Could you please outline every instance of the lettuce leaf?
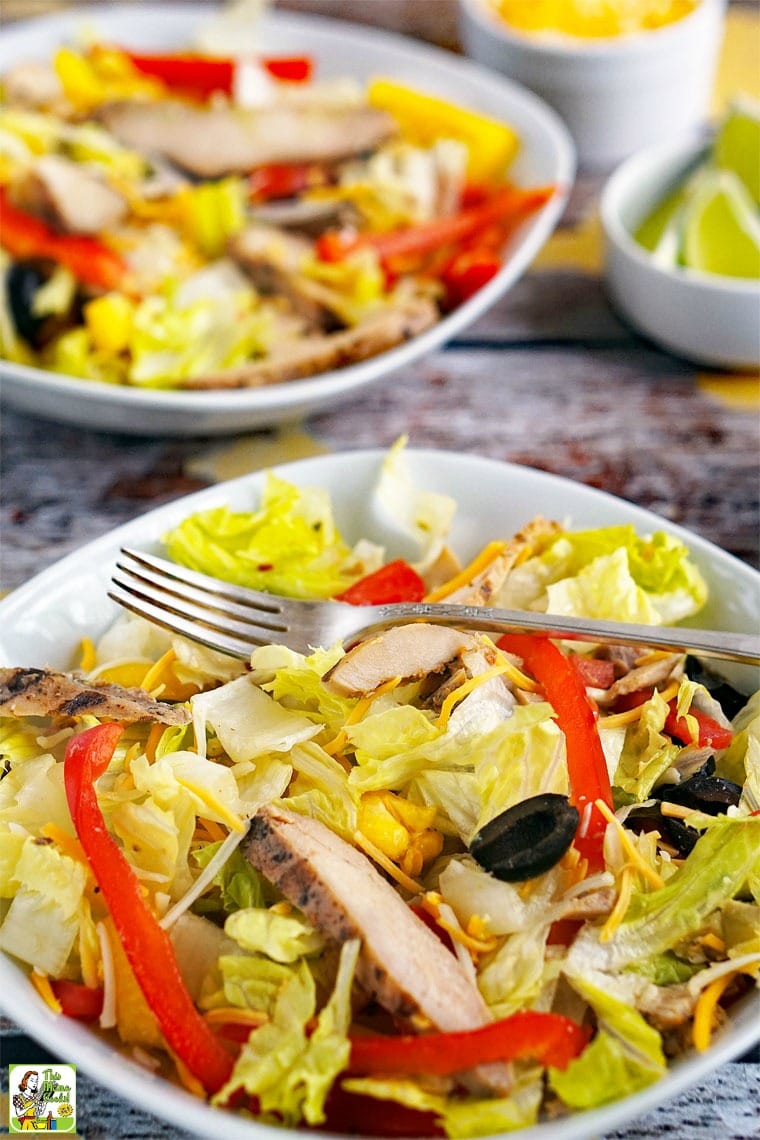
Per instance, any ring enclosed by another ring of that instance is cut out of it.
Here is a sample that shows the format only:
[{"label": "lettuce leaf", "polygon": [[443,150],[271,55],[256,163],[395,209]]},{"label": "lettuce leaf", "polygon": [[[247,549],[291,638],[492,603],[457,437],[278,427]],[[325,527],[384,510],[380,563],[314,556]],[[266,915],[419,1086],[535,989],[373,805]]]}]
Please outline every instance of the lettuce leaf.
[{"label": "lettuce leaf", "polygon": [[347,1034],[352,1015],[350,997],[360,943],[355,940],[343,944],[335,985],[331,997],[320,1013],[313,1033],[307,1037],[306,1026],[315,1013],[316,993],[314,979],[304,963],[296,970],[292,970],[280,988],[272,1013],[271,1021],[252,1032],[242,1049],[229,1080],[213,1099],[215,1103],[225,1103],[234,1092],[243,1087],[249,1096],[257,1096],[262,1113],[276,1113],[285,1126],[295,1126],[303,1120],[312,1125],[324,1123],[324,1102],[336,1077],[347,1066],[350,1050]]},{"label": "lettuce leaf", "polygon": [[670,708],[656,690],[652,697],[642,707],[641,716],[637,723],[628,727],[621,755],[612,783],[642,803],[657,782],[673,763],[682,749],[662,732]]},{"label": "lettuce leaf", "polygon": [[[264,879],[237,847],[214,879],[214,885],[218,887],[220,892],[219,907],[214,903],[214,909],[221,909],[228,914],[237,910],[265,906],[267,902],[267,892]],[[193,853],[193,858],[202,869],[209,863],[221,846],[222,840],[196,849]],[[195,909],[210,909],[207,904],[211,901],[207,895],[196,902]]]},{"label": "lettuce leaf", "polygon": [[586,967],[615,973],[638,962],[645,961],[674,948],[681,940],[699,931],[711,913],[725,901],[737,895],[750,880],[760,875],[760,817],[735,818],[717,817],[700,838],[686,860],[662,888],[649,892],[636,890],[624,919],[608,942],[600,942],[598,929],[587,925],[581,931],[568,952],[568,971],[582,975]]},{"label": "lettuce leaf", "polygon": [[580,1056],[571,1062],[564,1071],[550,1068],[548,1078],[550,1087],[570,1108],[587,1109],[629,1095],[657,1081],[666,1071],[666,1062],[659,1033],[649,1025],[634,1008],[576,976],[569,976],[572,986],[593,1008],[598,1020],[598,1033]]},{"label": "lettuce leaf", "polygon": [[19,885],[0,928],[0,949],[28,963],[38,970],[56,978],[62,974],[79,929],[79,912],[88,878],[88,870],[83,863],[58,851],[54,844],[27,836],[12,873]]},{"label": "lettuce leaf", "polygon": [[409,560],[415,560],[417,569],[421,572],[435,561],[442,549],[456,510],[456,502],[450,496],[417,488],[411,476],[405,455],[406,437],[401,437],[389,451],[383,463],[379,480],[370,504],[370,512],[376,513],[385,531],[396,532],[396,545],[409,547]]},{"label": "lettuce leaf", "polygon": [[586,531],[561,533],[538,555],[512,570],[499,594],[498,605],[538,609],[581,616],[659,624],[671,624],[699,611],[707,599],[706,585],[683,543],[661,531],[649,537],[639,537],[632,526],[613,526]]},{"label": "lettuce leaf", "polygon": [[271,1015],[278,1001],[283,987],[291,983],[295,972],[292,966],[278,963],[264,956],[241,954],[222,954],[218,963],[222,978],[223,993],[212,995],[202,1003],[205,1008],[224,1004],[255,1010]]},{"label": "lettuce leaf", "polygon": [[296,744],[309,739],[318,733],[321,727],[302,715],[284,708],[270,696],[244,676],[216,689],[193,697],[191,702],[196,733],[196,744],[200,749],[205,741],[204,724],[210,724],[228,755],[236,763],[274,752],[287,752]]},{"label": "lettuce leaf", "polygon": [[330,597],[342,591],[357,577],[349,550],[336,527],[328,494],[322,489],[299,488],[268,472],[259,510],[252,512],[237,512],[221,507],[191,515],[163,537],[169,557],[178,563],[233,583],[286,596],[314,599]]},{"label": "lettuce leaf", "polygon": [[287,915],[281,914],[262,908],[246,908],[237,910],[227,918],[224,929],[226,934],[237,942],[243,950],[265,955],[279,963],[290,964],[305,956],[317,953],[324,947],[324,939],[302,916],[295,912]]}]

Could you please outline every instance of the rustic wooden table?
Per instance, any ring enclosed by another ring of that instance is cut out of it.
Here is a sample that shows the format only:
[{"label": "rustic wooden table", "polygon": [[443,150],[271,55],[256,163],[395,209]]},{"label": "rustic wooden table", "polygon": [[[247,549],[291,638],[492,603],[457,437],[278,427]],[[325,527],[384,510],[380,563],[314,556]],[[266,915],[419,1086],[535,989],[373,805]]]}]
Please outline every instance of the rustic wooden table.
[{"label": "rustic wooden table", "polygon": [[[480,322],[448,347],[343,407],[300,424],[252,434],[222,443],[202,438],[177,441],[89,433],[4,411],[1,424],[2,472],[0,583],[10,590],[75,547],[163,501],[213,481],[306,454],[389,444],[405,432],[413,445],[480,454],[544,469],[609,491],[696,531],[752,565],[758,566],[758,447],[760,431],[757,377],[705,374],[636,337],[613,313],[605,296],[596,208],[601,176],[581,173],[561,227],[525,278]],[[759,1135],[760,1071],[756,1054],[724,1067],[714,1077],[648,1116],[610,1134],[618,1140],[671,1137],[681,1140],[744,1140]],[[450,0],[289,0],[285,6],[362,19],[456,47],[456,25]],[[182,1140],[180,1131],[142,1113],[84,1077],[80,1078],[78,1125],[88,1140]],[[728,92],[755,83],[757,4],[732,7],[715,100],[718,107]],[[0,1024],[3,1064],[45,1061],[44,1051],[7,1020]],[[53,0],[4,0],[6,18],[64,7]]]}]

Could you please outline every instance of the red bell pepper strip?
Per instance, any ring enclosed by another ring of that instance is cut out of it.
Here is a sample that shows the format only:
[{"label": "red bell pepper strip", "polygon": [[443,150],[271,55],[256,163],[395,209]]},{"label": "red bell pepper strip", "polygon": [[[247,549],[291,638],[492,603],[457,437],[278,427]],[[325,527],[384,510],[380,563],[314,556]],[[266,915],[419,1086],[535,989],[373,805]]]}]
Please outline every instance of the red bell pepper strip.
[{"label": "red bell pepper strip", "polygon": [[[186,55],[166,55],[137,53],[120,49],[140,74],[157,79],[168,87],[206,98],[215,92],[233,93],[238,62],[231,59]],[[256,60],[272,77],[281,81],[296,82],[306,82],[311,78],[314,62],[308,57],[265,57]]]},{"label": "red bell pepper strip", "polygon": [[465,302],[496,276],[502,265],[502,258],[494,251],[486,247],[477,247],[457,253],[444,269],[440,277],[446,290],[446,303],[448,308],[453,308]]},{"label": "red bell pepper strip", "polygon": [[594,804],[598,798],[612,808],[611,784],[596,722],[596,712],[576,669],[556,645],[547,638],[508,633],[497,642],[498,646],[521,657],[526,668],[543,687],[546,697],[556,713],[557,721],[565,736],[571,802],[579,811],[581,817],[574,845],[588,861],[590,871],[604,869],[603,840],[607,823]]},{"label": "red bell pepper strip", "polygon": [[[696,743],[701,747],[710,747],[720,750],[728,747],[733,739],[733,731],[699,709],[691,707],[687,715],[694,718],[698,727],[698,738]],[[693,742],[686,717],[677,715],[677,699],[675,698],[668,703],[669,710],[664,725],[664,732],[685,745]],[[626,711],[640,706],[650,700],[655,690],[651,686],[632,693],[624,694],[615,702],[615,711]]]},{"label": "red bell pepper strip", "polygon": [[104,991],[101,987],[91,987],[64,979],[51,979],[50,984],[53,992],[60,1004],[64,1015],[78,1020],[93,1021],[98,1019],[102,1011]]},{"label": "red bell pepper strip", "polygon": [[252,200],[258,202],[293,197],[309,189],[327,184],[329,180],[329,172],[322,163],[291,163],[289,164],[270,164],[255,168],[248,177],[249,193]]},{"label": "red bell pepper strip", "polygon": [[107,767],[124,728],[118,724],[102,724],[74,736],[67,746],[64,763],[64,781],[67,800],[75,829],[109,909],[129,963],[170,1049],[209,1093],[217,1091],[228,1079],[233,1067],[233,1060],[196,1009],[181,976],[169,936],[159,924],[146,902],[140,882],[119,847],[108,832],[93,784]]},{"label": "red bell pepper strip", "polygon": [[568,1018],[557,1014],[528,1011],[518,1013],[472,1030],[419,1036],[376,1036],[352,1037],[349,1072],[362,1074],[395,1073],[413,1074],[452,1075],[486,1063],[533,1059],[544,1065],[563,1069],[582,1052],[588,1041],[588,1031]]},{"label": "red bell pepper strip", "polygon": [[0,188],[0,243],[15,259],[22,260],[36,258],[49,259],[69,269],[80,282],[106,290],[116,289],[123,285],[127,267],[118,255],[96,238],[64,235],[55,231],[37,217],[19,209],[11,203],[5,188]]},{"label": "red bell pepper strip", "polygon": [[399,257],[432,253],[444,246],[463,242],[481,230],[494,225],[511,226],[523,220],[546,203],[554,192],[554,187],[541,187],[525,190],[511,185],[497,191],[484,203],[462,211],[452,216],[438,219],[386,233],[376,234],[335,231],[329,232],[318,239],[316,248],[320,259],[331,262],[339,261],[354,251],[364,248],[373,248],[383,262]]},{"label": "red bell pepper strip", "polygon": [[576,654],[570,657],[570,661],[581,679],[585,686],[602,689],[607,689],[612,685],[615,679],[615,671],[614,664],[610,661],[601,660]]},{"label": "red bell pepper strip", "polygon": [[547,939],[547,945],[561,945],[566,947],[570,946],[584,924],[583,920],[567,919],[561,919],[556,921],[551,925]]},{"label": "red bell pepper strip", "polygon": [[[689,710],[688,716],[696,720],[698,728],[698,738],[697,742],[700,747],[711,747],[717,750],[725,749],[730,745],[733,738],[733,731],[700,710],[693,707]],[[687,744],[691,743],[692,739],[686,718],[677,714],[677,702],[674,698],[669,704],[669,712],[664,725],[665,732],[682,743]]]},{"label": "red bell pepper strip", "polygon": [[412,1139],[427,1137],[444,1137],[445,1133],[433,1113],[419,1111],[390,1100],[381,1100],[345,1091],[336,1080],[325,1102],[325,1123],[318,1130],[342,1135]]},{"label": "red bell pepper strip", "polygon": [[335,599],[355,605],[375,605],[422,601],[426,592],[425,584],[419,575],[406,561],[399,559],[385,565],[354,583],[340,594]]}]

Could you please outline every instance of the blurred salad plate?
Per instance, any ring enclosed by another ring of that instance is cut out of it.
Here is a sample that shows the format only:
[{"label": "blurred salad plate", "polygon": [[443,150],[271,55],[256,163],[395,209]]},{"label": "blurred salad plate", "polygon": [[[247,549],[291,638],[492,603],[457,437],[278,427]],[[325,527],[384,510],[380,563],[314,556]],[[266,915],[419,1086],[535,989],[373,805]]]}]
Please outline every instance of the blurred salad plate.
[{"label": "blurred salad plate", "polygon": [[[198,41],[213,25],[211,6],[147,5],[136,22],[132,10],[115,4],[97,15],[76,10],[6,29],[0,54],[5,100],[0,110],[0,192],[3,214],[1,315],[3,395],[9,407],[92,428],[144,434],[222,434],[295,418],[336,403],[415,361],[467,327],[514,284],[556,226],[575,175],[573,143],[556,115],[531,93],[430,46],[328,20],[267,12],[244,29],[257,43],[256,56],[198,55]],[[99,38],[82,45],[83,23]]]},{"label": "blurred salad plate", "polygon": [[[497,589],[538,608],[545,587],[554,605],[638,610],[653,624],[680,621],[738,630],[758,627],[758,574],[704,540],[621,500],[540,472],[474,457],[396,447],[392,452],[350,452],[296,463],[217,486],[160,508],[77,551],[0,602],[0,693],[7,772],[0,787],[10,900],[0,925],[2,1009],[54,1053],[141,1107],[199,1135],[282,1138],[285,1128],[219,1108],[235,1090],[260,1098],[292,1128],[304,1121],[334,1133],[368,1127],[384,1135],[401,1118],[409,1134],[488,1135],[520,1128],[527,1140],[578,1140],[613,1129],[698,1081],[756,1041],[757,890],[757,707],[744,705],[758,671],[727,671],[730,687],[705,689],[697,662],[665,654],[614,662],[595,650],[579,658],[542,639],[457,645],[430,690],[412,679],[356,680],[357,652],[325,647],[306,657],[269,645],[256,651],[250,667],[174,638],[118,610],[105,594],[121,546],[162,553],[257,585],[268,573],[279,592],[375,601],[380,585],[438,591]],[[488,829],[538,800],[553,819],[538,862],[515,867]],[[348,994],[353,970],[386,1009],[424,1009],[440,1036],[397,1036],[370,1006],[352,1015]],[[597,742],[580,764],[561,690],[599,701]],[[450,1078],[470,1066],[490,1033],[501,1039],[468,1088]],[[83,719],[74,724],[51,710],[73,700]],[[456,955],[430,934],[427,919],[451,935]],[[503,747],[513,763],[496,774],[491,751]],[[68,670],[75,664],[84,672],[66,679],[33,669]],[[666,1059],[662,1045],[681,1034],[678,1056]],[[627,807],[612,816],[610,781]],[[318,980],[317,1029],[307,1034]],[[647,830],[648,810],[670,839]],[[119,877],[106,873],[117,852],[123,863]],[[145,938],[157,949],[154,961],[139,952]],[[576,1111],[548,1120],[558,1103]],[[499,1061],[517,1057],[511,1078]],[[92,827],[105,807],[108,827]],[[87,852],[87,872],[71,827]],[[643,831],[628,816],[643,811]]]}]

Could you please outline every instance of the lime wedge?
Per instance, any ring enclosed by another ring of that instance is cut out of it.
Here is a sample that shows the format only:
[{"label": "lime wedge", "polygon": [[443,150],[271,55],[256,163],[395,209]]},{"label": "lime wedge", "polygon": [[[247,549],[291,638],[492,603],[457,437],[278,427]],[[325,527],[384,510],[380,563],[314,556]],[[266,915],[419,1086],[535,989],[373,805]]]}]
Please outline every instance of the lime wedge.
[{"label": "lime wedge", "polygon": [[654,208],[635,232],[634,237],[637,242],[650,252],[655,252],[660,245],[685,198],[684,188],[679,188],[667,197]]},{"label": "lime wedge", "polygon": [[752,197],[739,176],[731,171],[719,170],[706,175],[686,207],[683,222],[682,263],[688,267],[710,273],[743,278],[760,278],[760,224]]},{"label": "lime wedge", "polygon": [[714,159],[718,167],[735,173],[742,181],[756,203],[760,205],[760,105],[745,96],[734,102],[716,136],[714,144]]}]

